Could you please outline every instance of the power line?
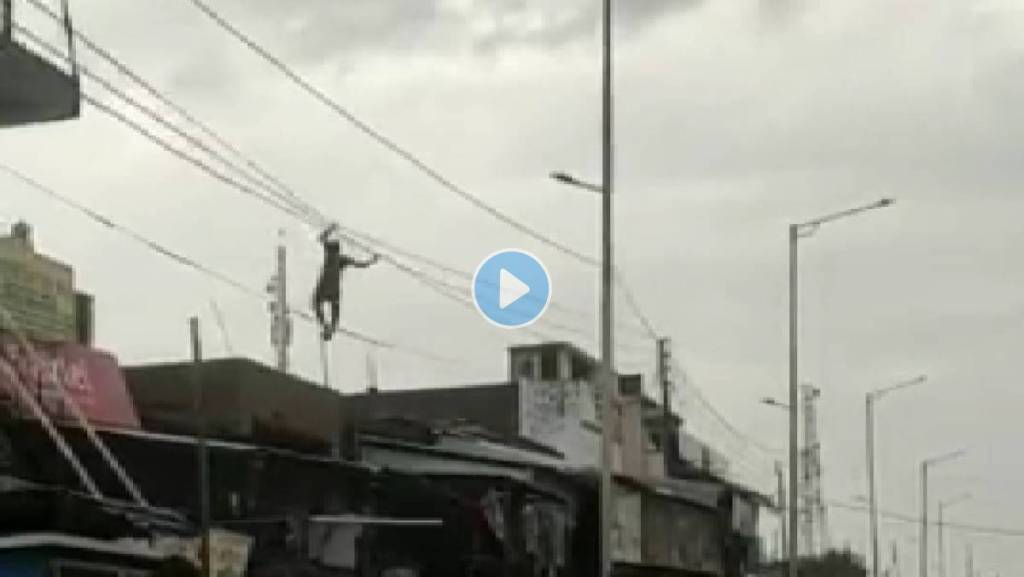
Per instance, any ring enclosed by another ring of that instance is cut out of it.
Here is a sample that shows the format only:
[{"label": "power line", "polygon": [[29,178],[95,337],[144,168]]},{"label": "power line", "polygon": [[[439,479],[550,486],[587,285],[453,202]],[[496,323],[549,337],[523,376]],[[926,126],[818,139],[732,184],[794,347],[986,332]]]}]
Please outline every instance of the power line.
[{"label": "power line", "polygon": [[628,305],[634,314],[638,319],[647,333],[648,337],[655,340],[659,338],[659,333],[654,329],[653,325],[648,318],[644,315],[634,294],[626,282],[620,271],[616,270],[616,283],[622,291]]},{"label": "power line", "polygon": [[[600,262],[592,256],[584,254],[521,222],[503,212],[462,187],[407,149],[375,128],[296,72],[282,60],[254,40],[201,0],[188,0],[218,26],[284,75],[301,89],[377,143],[404,160],[436,183],[503,223],[528,236],[583,263],[593,266],[599,266]],[[616,284],[622,289],[631,310],[641,322],[650,338],[656,339],[658,335],[652,324],[642,312],[633,293],[616,270]]]},{"label": "power line", "polygon": [[[96,43],[75,27],[73,31],[74,38],[83,44],[95,54],[156,99],[212,139],[220,146],[229,152],[262,177],[275,185],[286,194],[291,194],[287,187],[266,171],[262,167],[207,124],[200,120],[186,109],[166,96],[153,85]],[[40,0],[28,0],[28,2],[55,21],[61,22],[63,18]],[[303,202],[297,195],[293,195],[295,201],[300,204]],[[70,59],[62,54],[65,59]]]},{"label": "power line", "polygon": [[436,183],[503,223],[550,247],[585,263],[595,266],[600,265],[597,260],[555,240],[550,237],[504,213],[458,185],[411,152],[364,121],[294,71],[286,64],[230,23],[229,21],[200,0],[188,0],[197,8],[226,32],[242,43],[310,95],[383,147],[403,159]]},{"label": "power line", "polygon": [[[304,222],[308,222],[297,209],[286,206],[245,184],[226,175],[199,159],[171,145],[152,132],[118,111],[83,92],[83,99],[96,108],[129,127],[165,150],[197,167],[212,177],[243,193],[253,197]],[[382,258],[401,271],[420,281],[429,288],[436,290],[439,283],[446,286],[448,290],[457,290],[443,282],[431,278],[424,272],[404,264],[388,254],[381,254]],[[380,253],[352,236],[342,235],[351,243],[375,254]],[[452,296],[444,291],[439,291],[443,296]],[[551,321],[539,321],[551,325]]]},{"label": "power line", "polygon": [[[212,139],[257,174],[259,179],[242,169],[208,146],[200,139],[186,132],[117,88],[110,82],[83,68],[82,72],[89,78],[102,86],[121,100],[208,154],[230,170],[280,201],[285,206],[274,206],[296,217],[305,216],[306,224],[323,227],[329,221],[328,217],[304,200],[290,187],[243,153],[228,140],[167,96],[76,28],[74,36],[102,59]],[[443,271],[470,279],[473,275],[424,256],[387,244],[371,235],[348,228],[350,235],[362,237],[385,248]],[[647,338],[657,338],[650,322],[642,312],[635,298],[621,277],[617,277],[617,283],[623,290],[629,307],[643,326]],[[18,29],[30,39],[59,58],[68,60],[69,56],[24,28],[15,24]],[[31,4],[56,21],[60,21],[60,16],[39,0],[28,0]],[[552,308],[584,316],[588,314],[555,303]],[[109,109],[106,112],[124,123],[132,125],[128,119]],[[154,137],[137,124],[131,127],[152,141]],[[209,173],[209,168],[192,162],[201,169]],[[156,143],[166,149],[166,144]],[[219,180],[224,179],[210,174]]]},{"label": "power line", "polygon": [[[218,170],[202,160],[176,147],[129,117],[87,93],[83,93],[83,99],[94,107],[141,135],[169,153],[191,164],[215,179],[261,201],[307,224],[322,224],[328,221],[327,217],[301,198],[295,191],[250,159],[246,159],[247,164],[261,176],[274,183],[278,190],[244,170],[197,138],[174,124],[152,109],[140,103],[105,79],[83,67],[82,73],[130,106],[209,155],[237,175],[247,180],[250,184],[242,183]],[[372,253],[380,252],[357,237],[359,237],[449,273],[469,279],[473,275],[424,256],[388,244],[368,234],[344,226],[349,241]],[[112,55],[78,32],[77,36],[87,41],[87,46],[131,79],[139,83],[159,100],[178,110],[206,132],[213,132],[162,94]],[[14,25],[30,40],[58,58],[68,59],[60,50],[23,27]],[[385,258],[389,263],[423,283],[426,273],[401,264],[392,258]],[[590,336],[578,329],[543,319],[544,324],[579,335]],[[438,282],[446,285],[448,290],[458,290],[437,279],[424,285],[436,291]],[[215,139],[242,156],[238,149],[217,134]],[[39,8],[53,17],[57,17],[44,6],[36,4]],[[557,309],[576,312],[572,309],[556,305]]]},{"label": "power line", "polygon": [[[944,521],[943,524],[946,528],[959,530],[968,533],[1008,537],[1024,537],[1024,529],[985,526],[979,525]],[[879,510],[880,516],[894,521],[919,525],[921,524],[921,518],[911,515],[889,511]],[[866,506],[839,501],[827,501],[828,506],[849,511],[868,514],[869,510]],[[929,526],[939,526],[938,521],[930,521]]]},{"label": "power line", "polygon": [[[188,133],[168,120],[152,109],[143,105],[105,79],[83,66],[79,66],[80,73],[101,86],[120,100],[178,136],[216,160],[223,166],[249,182],[251,186],[257,187],[275,198],[282,210],[292,210],[296,216],[302,215],[306,218],[314,218],[315,209],[303,202],[280,192],[266,183],[240,167],[209,146],[202,140]],[[27,29],[15,23],[13,27],[35,44],[59,58],[67,58],[58,49]],[[93,97],[83,94],[85,100],[121,121],[155,142],[155,137],[149,134],[139,125],[130,121],[124,116],[108,108],[96,104]]]},{"label": "power line", "polygon": [[[261,301],[266,301],[263,293],[248,286],[193,259],[171,250],[125,226],[121,225],[109,218],[45,185],[31,177],[5,164],[0,164],[0,169],[28,186],[81,213],[100,224],[124,235],[155,252],[195,271],[219,281]],[[354,339],[383,348],[397,350],[439,362],[454,362],[436,354],[411,347],[388,342],[347,328],[339,328],[339,332]],[[292,308],[292,313],[309,322],[315,322],[312,316],[302,311]]]},{"label": "power line", "polygon": [[[733,436],[747,445],[755,447],[767,455],[778,454],[777,450],[761,443],[738,429],[709,401],[702,390],[689,376],[678,361],[673,357],[672,361],[673,367],[681,377],[684,385],[693,398],[720,424]],[[679,398],[685,401],[680,394]],[[675,390],[679,391],[680,387]]]}]

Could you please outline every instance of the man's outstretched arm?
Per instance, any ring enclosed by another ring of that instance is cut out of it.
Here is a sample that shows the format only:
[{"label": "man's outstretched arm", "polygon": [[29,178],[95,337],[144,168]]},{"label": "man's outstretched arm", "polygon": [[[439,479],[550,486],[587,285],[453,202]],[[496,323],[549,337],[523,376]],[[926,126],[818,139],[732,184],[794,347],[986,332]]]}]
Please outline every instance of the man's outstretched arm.
[{"label": "man's outstretched arm", "polygon": [[357,260],[353,260],[352,266],[359,268],[367,268],[375,264],[379,261],[380,257],[378,254],[373,254],[373,256],[369,259],[361,261]]}]

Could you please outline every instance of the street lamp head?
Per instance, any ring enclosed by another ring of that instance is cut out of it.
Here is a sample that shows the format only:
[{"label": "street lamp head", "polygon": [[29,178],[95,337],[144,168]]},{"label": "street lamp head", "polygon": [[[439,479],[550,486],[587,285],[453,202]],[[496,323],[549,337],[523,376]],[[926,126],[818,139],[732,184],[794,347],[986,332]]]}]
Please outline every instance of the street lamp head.
[{"label": "street lamp head", "polygon": [[554,180],[563,183],[572,185],[577,183],[577,180],[572,176],[564,172],[558,171],[550,173],[550,177]]},{"label": "street lamp head", "polygon": [[884,198],[877,202],[877,207],[882,208],[887,207],[895,203],[895,200],[890,198]]}]

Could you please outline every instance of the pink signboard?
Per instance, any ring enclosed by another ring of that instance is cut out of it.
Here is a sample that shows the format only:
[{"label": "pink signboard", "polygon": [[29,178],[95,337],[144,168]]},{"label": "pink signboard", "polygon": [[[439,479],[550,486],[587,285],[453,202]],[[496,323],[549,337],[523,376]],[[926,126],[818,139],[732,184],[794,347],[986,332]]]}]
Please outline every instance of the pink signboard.
[{"label": "pink signboard", "polygon": [[[0,340],[0,359],[13,369],[22,384],[56,423],[74,424],[74,415],[55,383],[60,382],[88,420],[95,426],[139,429],[140,422],[116,358],[107,353],[72,343],[44,344],[33,343],[31,353],[11,336],[1,335]],[[5,373],[0,371],[0,399],[14,402],[15,406],[20,405],[19,396]]]}]

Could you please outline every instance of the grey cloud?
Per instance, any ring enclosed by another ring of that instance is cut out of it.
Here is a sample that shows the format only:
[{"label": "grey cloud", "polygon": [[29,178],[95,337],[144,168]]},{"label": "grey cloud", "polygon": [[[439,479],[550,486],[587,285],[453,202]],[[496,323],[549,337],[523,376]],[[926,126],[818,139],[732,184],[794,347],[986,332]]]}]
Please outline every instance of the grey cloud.
[{"label": "grey cloud", "polygon": [[[596,1],[570,0],[551,2],[544,0],[364,0],[295,2],[288,0],[264,0],[258,3],[237,1],[218,5],[218,10],[235,19],[272,45],[287,46],[289,58],[313,62],[336,61],[367,52],[441,52],[467,49],[489,53],[512,46],[556,46],[592,36],[596,30],[601,6]],[[620,31],[628,33],[674,11],[691,8],[702,0],[632,0],[615,4],[616,24]]]}]

